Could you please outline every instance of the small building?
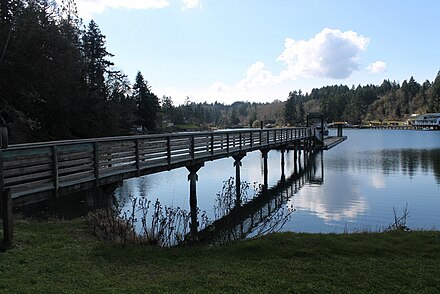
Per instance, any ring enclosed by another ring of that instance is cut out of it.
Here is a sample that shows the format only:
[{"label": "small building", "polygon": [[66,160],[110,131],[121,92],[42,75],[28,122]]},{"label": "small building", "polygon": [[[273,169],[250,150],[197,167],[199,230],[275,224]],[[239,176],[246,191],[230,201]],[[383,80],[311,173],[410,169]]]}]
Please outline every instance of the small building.
[{"label": "small building", "polygon": [[412,124],[414,128],[421,129],[440,129],[440,113],[427,113],[417,117],[412,120]]},{"label": "small building", "polygon": [[368,126],[371,127],[375,127],[382,126],[382,122],[380,121],[368,121]]},{"label": "small building", "polygon": [[404,121],[389,120],[385,120],[382,124],[382,125],[387,126],[402,126],[406,125],[406,122]]}]

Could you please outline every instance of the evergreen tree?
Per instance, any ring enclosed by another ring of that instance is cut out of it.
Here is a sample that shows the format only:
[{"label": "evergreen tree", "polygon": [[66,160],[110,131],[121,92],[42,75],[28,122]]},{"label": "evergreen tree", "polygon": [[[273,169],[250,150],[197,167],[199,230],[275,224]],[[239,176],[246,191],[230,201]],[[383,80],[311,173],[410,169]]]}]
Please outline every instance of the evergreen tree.
[{"label": "evergreen tree", "polygon": [[137,104],[138,110],[139,121],[143,128],[149,132],[153,132],[157,130],[157,126],[158,112],[160,108],[158,97],[152,92],[150,87],[140,71],[139,71],[136,76],[135,84],[133,86],[133,96]]},{"label": "evergreen tree", "polygon": [[114,56],[110,53],[106,51],[105,42],[106,37],[102,34],[97,24],[91,20],[82,38],[82,48],[84,67],[83,75],[86,86],[87,95],[79,99],[79,107],[82,112],[80,123],[79,121],[80,135],[89,134],[85,136],[95,136],[110,135],[116,132],[117,128],[117,121],[115,121],[110,105],[106,102],[110,99],[110,95],[106,80],[107,77],[118,74],[118,72],[112,72],[110,68],[114,64],[106,58]]},{"label": "evergreen tree", "polygon": [[429,111],[432,112],[440,113],[440,71],[439,71],[430,89],[430,96]]},{"label": "evergreen tree", "polygon": [[92,20],[91,20],[83,37],[83,50],[85,66],[85,76],[90,96],[94,96],[105,100],[107,94],[105,82],[105,74],[110,72],[109,67],[115,65],[106,58],[114,56],[106,51],[105,42],[106,37],[101,32],[97,24]]}]

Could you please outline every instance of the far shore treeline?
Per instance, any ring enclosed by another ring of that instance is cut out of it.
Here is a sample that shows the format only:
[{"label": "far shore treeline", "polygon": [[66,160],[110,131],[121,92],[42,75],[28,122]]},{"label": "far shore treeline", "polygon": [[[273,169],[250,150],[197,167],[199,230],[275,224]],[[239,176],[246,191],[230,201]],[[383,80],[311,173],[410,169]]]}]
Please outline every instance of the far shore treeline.
[{"label": "far shore treeline", "polygon": [[74,0],[64,0],[60,6],[49,0],[1,0],[0,41],[0,113],[9,130],[11,143],[121,135],[136,133],[154,133],[194,128],[231,127],[259,125],[259,121],[276,125],[304,125],[306,113],[314,111],[324,113],[328,121],[346,121],[353,124],[374,120],[402,120],[415,113],[440,112],[440,71],[433,81],[418,82],[412,77],[400,83],[385,79],[381,85],[348,86],[340,85],[322,87],[305,94],[301,90],[290,92],[271,103],[234,102],[231,106],[220,103],[193,103],[188,97],[183,105],[174,105],[171,97],[157,97],[147,80],[148,73],[138,72],[134,84],[110,61],[113,55],[106,50],[106,38],[94,21],[84,24],[78,16]]}]

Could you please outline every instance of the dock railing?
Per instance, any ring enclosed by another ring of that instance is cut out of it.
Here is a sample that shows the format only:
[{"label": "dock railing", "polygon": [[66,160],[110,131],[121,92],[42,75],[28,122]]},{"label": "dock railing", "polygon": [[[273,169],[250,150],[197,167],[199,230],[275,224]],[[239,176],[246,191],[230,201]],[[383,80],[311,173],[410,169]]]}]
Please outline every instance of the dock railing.
[{"label": "dock railing", "polygon": [[[67,193],[95,187],[119,181],[128,178],[177,168],[235,155],[241,153],[260,149],[271,149],[300,140],[308,138],[314,133],[308,128],[276,128],[272,129],[245,129],[203,132],[131,136],[59,141],[13,145],[0,151],[0,187],[2,191],[9,190],[15,205],[23,205],[30,201],[24,196],[35,195],[52,194]],[[38,197],[32,201],[39,201]]]}]

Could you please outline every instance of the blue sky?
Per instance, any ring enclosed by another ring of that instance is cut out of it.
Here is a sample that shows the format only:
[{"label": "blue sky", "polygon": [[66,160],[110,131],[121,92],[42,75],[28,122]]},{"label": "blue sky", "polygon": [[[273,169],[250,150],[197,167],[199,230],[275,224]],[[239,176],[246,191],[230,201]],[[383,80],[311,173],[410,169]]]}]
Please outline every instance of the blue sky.
[{"label": "blue sky", "polygon": [[176,105],[182,103],[187,95],[194,102],[218,102],[231,103],[238,100],[254,102],[270,102],[276,99],[286,100],[289,92],[295,90],[307,91],[327,85],[341,84],[348,85],[380,84],[385,78],[400,82],[413,76],[420,83],[428,79],[432,81],[440,68],[440,16],[440,1],[434,0],[347,1],[343,0],[322,1],[314,0],[144,0],[76,0],[80,14],[86,23],[93,18],[107,37],[107,50],[115,55],[111,60],[133,81],[138,69],[142,72],[155,94],[171,96]]}]

